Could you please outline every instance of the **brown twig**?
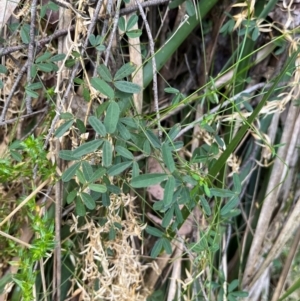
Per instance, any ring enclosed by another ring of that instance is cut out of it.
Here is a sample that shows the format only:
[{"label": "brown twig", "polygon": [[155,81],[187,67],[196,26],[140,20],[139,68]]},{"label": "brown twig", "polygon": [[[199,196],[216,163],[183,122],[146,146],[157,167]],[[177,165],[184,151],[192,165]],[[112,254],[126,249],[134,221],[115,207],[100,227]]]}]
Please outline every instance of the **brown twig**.
[{"label": "brown twig", "polygon": [[[31,18],[30,31],[29,36],[30,34],[30,40],[28,48],[27,70],[27,85],[29,85],[32,83],[31,68],[33,63],[34,57],[34,53],[35,45],[34,40],[35,42],[35,29],[37,4],[37,0],[33,0],[32,4],[31,5]],[[31,101],[32,97],[28,94],[27,93],[25,101],[26,105],[27,113],[32,113],[32,108]]]},{"label": "brown twig", "polygon": [[23,75],[27,69],[28,65],[28,60],[23,66],[20,71],[18,75],[18,76],[14,82],[13,86],[12,87],[9,95],[5,102],[0,119],[0,123],[4,121],[5,120],[5,116],[8,109],[9,104],[15,92],[18,87],[21,80],[23,76]]},{"label": "brown twig", "polygon": [[[51,35],[47,37],[41,39],[37,41],[35,41],[35,45],[37,48],[41,48],[43,47],[52,40],[65,35],[70,31],[72,31],[75,29],[75,25],[73,25],[69,27],[71,28],[61,30],[57,30]],[[21,44],[23,45],[19,45],[10,47],[6,47],[0,48],[0,57],[4,56],[5,55],[10,54],[17,51],[28,48],[28,45],[26,44]]]},{"label": "brown twig", "polygon": [[152,58],[153,80],[154,104],[156,113],[156,117],[158,126],[158,131],[159,139],[161,140],[162,135],[160,121],[159,102],[158,98],[157,77],[157,72],[155,54],[153,36],[152,38],[151,30],[142,6],[139,0],[136,0],[136,2],[143,20],[144,22],[149,41],[150,52]]},{"label": "brown twig", "polygon": [[107,66],[109,58],[110,52],[112,45],[113,40],[115,35],[115,33],[117,29],[119,17],[118,10],[119,9],[121,4],[121,0],[118,0],[117,5],[117,10],[115,15],[114,20],[113,28],[111,33],[110,38],[106,51],[105,61],[105,65]]},{"label": "brown twig", "polygon": [[31,116],[36,115],[41,113],[45,113],[47,109],[47,108],[34,112],[18,117],[8,120],[0,122],[0,126],[7,125],[7,124],[11,124],[21,119],[26,119],[24,118],[33,117]]},{"label": "brown twig", "polygon": [[[144,8],[161,5],[161,4],[165,4],[170,2],[170,0],[152,0],[146,2],[140,3],[141,7]],[[127,7],[120,10],[119,12],[119,16],[121,16],[126,15],[139,10],[139,5],[135,5],[133,6]],[[116,12],[113,12],[111,15],[107,14],[105,15],[101,15],[100,18],[101,19],[105,18],[106,19],[110,18],[115,16]]]},{"label": "brown twig", "polygon": [[[74,67],[70,77],[69,80],[68,84],[62,99],[61,101],[61,105],[57,110],[57,112],[53,120],[44,144],[45,149],[48,145],[49,141],[55,129],[56,124],[58,120],[63,106],[67,98],[68,98],[72,88],[74,79],[76,76],[78,68],[79,68],[80,62],[77,62]],[[93,33],[98,17],[97,17],[100,11],[101,5],[102,7],[103,0],[100,0],[97,4],[93,17],[90,24],[84,44],[81,51],[81,56],[83,56],[85,52],[89,42],[89,38],[92,33]]]}]

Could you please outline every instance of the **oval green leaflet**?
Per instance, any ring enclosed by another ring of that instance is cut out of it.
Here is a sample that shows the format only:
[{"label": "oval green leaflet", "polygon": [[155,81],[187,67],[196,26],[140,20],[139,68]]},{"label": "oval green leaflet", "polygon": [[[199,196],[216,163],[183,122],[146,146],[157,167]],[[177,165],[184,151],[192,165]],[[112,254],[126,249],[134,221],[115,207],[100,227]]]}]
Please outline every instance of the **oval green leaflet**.
[{"label": "oval green leaflet", "polygon": [[200,202],[203,209],[203,210],[207,216],[210,216],[211,214],[211,209],[207,201],[204,196],[200,196]]},{"label": "oval green leaflet", "polygon": [[107,172],[109,176],[115,176],[119,174],[125,170],[130,166],[131,166],[133,162],[132,161],[128,161],[126,162],[122,162],[114,165],[109,168]]},{"label": "oval green leaflet", "polygon": [[170,206],[173,200],[173,198],[175,187],[176,181],[174,177],[172,176],[170,176],[166,183],[164,191],[164,199],[163,197],[164,208],[166,208]]},{"label": "oval green leaflet", "polygon": [[166,166],[171,173],[173,173],[175,169],[175,164],[172,153],[171,149],[167,143],[163,143],[162,148],[162,152],[163,160]]},{"label": "oval green leaflet", "polygon": [[134,72],[136,68],[136,65],[130,62],[122,66],[116,73],[114,77],[114,81],[117,81],[122,79],[128,76]]},{"label": "oval green leaflet", "polygon": [[134,83],[126,81],[115,81],[114,84],[117,89],[123,92],[130,93],[139,93],[141,89],[140,86]]},{"label": "oval green leaflet", "polygon": [[133,28],[136,23],[137,25],[138,17],[136,14],[133,14],[133,16],[132,14],[128,20],[126,28],[126,32],[127,31]]},{"label": "oval green leaflet", "polygon": [[237,206],[239,202],[239,198],[236,196],[232,198],[222,207],[220,212],[221,216],[223,216],[230,212],[233,209]]},{"label": "oval green leaflet", "polygon": [[103,140],[94,140],[85,143],[81,145],[76,149],[73,152],[74,156],[79,157],[79,156],[83,156],[87,154],[95,152],[101,145],[103,142]]},{"label": "oval green leaflet", "polygon": [[74,121],[72,120],[70,120],[66,122],[60,126],[59,126],[55,132],[55,137],[59,138],[63,136],[71,127]]},{"label": "oval green leaflet", "polygon": [[128,159],[133,160],[134,158],[133,154],[127,149],[121,146],[116,146],[115,150],[116,150],[118,154],[119,154],[123,157]]},{"label": "oval green leaflet", "polygon": [[168,176],[167,174],[159,173],[154,173],[150,174],[145,174],[134,177],[131,182],[130,185],[135,188],[140,188],[149,187],[149,186],[158,184],[164,181]]},{"label": "oval green leaflet", "polygon": [[151,226],[147,226],[146,229],[145,229],[147,233],[153,236],[159,237],[163,237],[163,232],[158,229]]},{"label": "oval green leaflet", "polygon": [[158,239],[154,245],[152,250],[151,252],[151,256],[152,258],[156,258],[159,254],[161,251],[163,247],[163,238],[159,238],[161,239]]},{"label": "oval green leaflet", "polygon": [[90,116],[88,119],[88,120],[90,124],[96,132],[98,134],[103,137],[106,135],[106,129],[102,122],[96,117],[94,116]]},{"label": "oval green leaflet", "polygon": [[112,147],[110,142],[106,140],[104,143],[102,148],[103,152],[103,159],[102,157],[103,162],[103,166],[108,167],[112,164]]},{"label": "oval green leaflet", "polygon": [[118,122],[120,113],[120,110],[118,105],[115,101],[111,101],[107,109],[106,115],[104,119],[104,124],[107,131],[107,132],[111,134],[115,132],[117,127]]},{"label": "oval green leaflet", "polygon": [[91,210],[95,209],[96,205],[94,200],[93,199],[88,193],[82,192],[81,191],[80,195],[84,204],[87,208]]},{"label": "oval green leaflet", "polygon": [[98,91],[104,95],[112,99],[114,98],[114,92],[112,88],[104,81],[98,78],[95,77],[91,79],[91,85]]},{"label": "oval green leaflet", "polygon": [[82,161],[82,170],[84,177],[87,183],[88,182],[91,180],[91,179],[93,175],[93,169],[91,165],[86,161]]},{"label": "oval green leaflet", "polygon": [[82,201],[80,197],[78,196],[77,195],[75,202],[75,211],[78,216],[85,216],[86,213],[85,206],[84,206]]},{"label": "oval green leaflet", "polygon": [[80,166],[80,162],[78,162],[76,163],[71,166],[65,171],[64,172],[62,175],[62,180],[63,182],[67,182],[67,181],[71,180],[76,173],[77,170]]},{"label": "oval green leaflet", "polygon": [[107,187],[105,185],[101,184],[97,184],[91,183],[93,184],[89,184],[88,186],[90,190],[102,193],[105,193],[107,191]]},{"label": "oval green leaflet", "polygon": [[98,74],[102,77],[103,80],[108,82],[112,82],[112,76],[108,68],[103,64],[102,64],[98,66],[97,70]]}]

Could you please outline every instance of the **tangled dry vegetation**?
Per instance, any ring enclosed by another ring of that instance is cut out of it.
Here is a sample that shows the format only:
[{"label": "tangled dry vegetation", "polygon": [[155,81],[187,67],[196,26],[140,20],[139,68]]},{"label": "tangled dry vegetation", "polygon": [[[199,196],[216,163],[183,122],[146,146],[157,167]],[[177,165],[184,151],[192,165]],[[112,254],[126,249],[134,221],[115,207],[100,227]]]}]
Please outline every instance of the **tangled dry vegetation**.
[{"label": "tangled dry vegetation", "polygon": [[300,300],[299,259],[298,245],[300,237],[299,168],[299,44],[300,2],[295,0],[244,1],[138,0],[66,1],[62,0],[2,1],[0,51],[1,60],[0,71],[1,114],[0,119],[0,300],[219,300]]}]

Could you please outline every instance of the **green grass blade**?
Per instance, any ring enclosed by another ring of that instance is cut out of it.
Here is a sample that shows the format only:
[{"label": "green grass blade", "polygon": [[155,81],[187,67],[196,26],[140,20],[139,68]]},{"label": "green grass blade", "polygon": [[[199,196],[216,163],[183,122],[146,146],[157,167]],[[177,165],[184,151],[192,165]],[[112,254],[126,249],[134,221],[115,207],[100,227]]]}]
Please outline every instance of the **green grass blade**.
[{"label": "green grass blade", "polygon": [[[182,43],[190,34],[200,22],[196,17],[196,15],[192,16],[193,17],[188,18],[188,22],[183,23],[181,27],[177,29],[177,30],[160,50],[159,49],[155,56],[157,72],[161,69],[172,55],[179,47]],[[198,12],[200,19],[204,18],[205,16],[210,10],[219,0],[210,0],[208,1],[202,1],[198,6]],[[152,70],[152,63],[150,59],[145,66],[143,71],[144,85],[144,89],[148,86],[152,80],[153,73]]]}]

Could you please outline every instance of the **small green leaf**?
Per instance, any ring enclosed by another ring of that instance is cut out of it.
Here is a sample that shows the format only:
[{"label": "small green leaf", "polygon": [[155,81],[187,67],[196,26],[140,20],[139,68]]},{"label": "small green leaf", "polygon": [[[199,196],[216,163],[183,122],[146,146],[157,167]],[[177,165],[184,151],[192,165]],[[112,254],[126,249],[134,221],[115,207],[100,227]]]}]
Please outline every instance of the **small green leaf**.
[{"label": "small green leaf", "polygon": [[78,119],[76,119],[76,126],[79,130],[81,134],[85,133],[86,132],[86,128],[82,120]]},{"label": "small green leaf", "polygon": [[77,195],[75,202],[75,210],[77,215],[80,216],[85,216],[86,214],[85,206],[83,204],[80,197],[78,196]]},{"label": "small green leaf", "polygon": [[80,194],[82,201],[86,207],[90,210],[91,210],[95,209],[96,205],[95,201],[94,200],[89,194],[85,192],[81,192]]},{"label": "small green leaf", "polygon": [[99,135],[103,137],[106,136],[106,129],[102,122],[96,117],[94,116],[90,116],[88,119],[88,120],[90,124],[93,128]]},{"label": "small green leaf", "polygon": [[99,184],[89,184],[89,186],[88,186],[90,190],[102,193],[105,193],[107,191],[107,187],[105,185]]},{"label": "small green leaf", "polygon": [[228,286],[228,292],[231,292],[237,288],[238,288],[239,284],[239,280],[237,279],[233,280]]},{"label": "small green leaf", "polygon": [[22,162],[23,158],[21,154],[19,152],[12,150],[11,149],[10,154],[14,160],[19,161],[17,162]]},{"label": "small green leaf", "polygon": [[72,59],[74,58],[70,59],[67,59],[65,62],[65,67],[70,68],[71,68],[75,65],[76,61],[76,59]]},{"label": "small green leaf", "polygon": [[66,122],[60,126],[59,127],[55,132],[54,136],[58,138],[62,137],[65,133],[69,130],[73,123],[73,120],[70,120]]},{"label": "small green leaf", "polygon": [[188,16],[192,17],[191,16],[195,15],[195,7],[193,2],[191,1],[193,0],[187,0],[186,3],[186,11],[188,15]]},{"label": "small green leaf", "polygon": [[173,141],[176,137],[180,131],[181,129],[181,125],[178,123],[174,125],[169,132],[167,136],[165,141],[172,142],[173,142]]},{"label": "small green leaf", "polygon": [[[175,211],[175,215],[176,215],[175,219],[177,223],[182,223],[184,220],[180,209],[177,203],[174,204]],[[188,201],[188,199],[185,199],[186,204]]]},{"label": "small green leaf", "polygon": [[115,231],[114,227],[110,227],[109,232],[109,233],[108,237],[110,241],[114,240],[116,237],[116,229]]},{"label": "small green leaf", "polygon": [[138,29],[134,29],[134,30],[127,31],[126,34],[129,38],[137,38],[141,36],[142,34],[142,30]]},{"label": "small green leaf", "polygon": [[37,58],[35,61],[35,63],[38,63],[43,62],[49,59],[52,55],[53,54],[47,51],[38,57]]},{"label": "small green leaf", "polygon": [[158,241],[156,241],[151,252],[151,256],[152,258],[156,258],[159,254],[161,251],[163,247],[163,241],[161,237]]},{"label": "small green leaf", "polygon": [[91,210],[95,209],[96,205],[94,200],[93,199],[88,193],[82,192],[80,195],[85,206],[90,210]]},{"label": "small green leaf", "polygon": [[141,89],[142,88],[138,85],[134,83],[125,81],[118,81],[114,82],[115,87],[119,90],[123,92],[130,93],[139,93]]},{"label": "small green leaf", "polygon": [[83,173],[79,168],[76,172],[76,176],[80,183],[84,185],[88,182],[87,181],[83,174]]},{"label": "small green leaf", "polygon": [[239,202],[239,198],[238,197],[234,197],[232,198],[222,207],[220,212],[221,216],[227,215],[226,214],[237,206]]},{"label": "small green leaf", "polygon": [[153,173],[151,174],[146,174],[140,175],[132,179],[130,185],[135,188],[142,188],[147,187],[158,184],[162,182],[167,178],[167,174],[157,173]]},{"label": "small green leaf", "polygon": [[93,175],[93,169],[91,165],[86,161],[82,161],[82,169],[84,177],[88,183],[90,181]]},{"label": "small green leaf", "polygon": [[163,204],[164,202],[164,208],[168,208],[171,204],[173,200],[174,191],[176,182],[174,177],[172,175],[167,181],[165,186],[164,193]]},{"label": "small green leaf", "polygon": [[131,137],[131,135],[129,131],[126,126],[125,126],[120,122],[118,122],[117,127],[117,129],[121,137],[126,141],[130,139]]},{"label": "small green leaf", "polygon": [[61,150],[59,153],[59,158],[60,158],[67,161],[71,161],[79,159],[80,158],[76,156],[72,153],[74,152],[70,150]]},{"label": "small green leaf", "polygon": [[162,238],[163,242],[163,247],[165,250],[167,254],[172,254],[172,248],[170,242],[167,238]]},{"label": "small green leaf", "polygon": [[229,190],[225,189],[215,188],[211,188],[210,191],[213,196],[218,197],[223,197],[223,198],[227,197],[231,197],[235,195],[235,193]]},{"label": "small green leaf", "polygon": [[160,142],[157,136],[150,130],[146,130],[146,135],[149,141],[155,149],[156,148],[160,148],[161,146]]},{"label": "small green leaf", "polygon": [[78,156],[83,156],[87,154],[95,152],[101,145],[104,142],[101,140],[92,140],[94,141],[90,141],[83,144],[73,151],[74,155],[80,157]]},{"label": "small green leaf", "polygon": [[66,54],[62,53],[58,54],[57,54],[50,58],[51,63],[52,62],[56,62],[64,60],[66,56]]},{"label": "small green leaf", "polygon": [[139,174],[139,167],[138,163],[134,161],[133,163],[132,172],[132,178],[134,178],[138,176]]},{"label": "small green leaf", "polygon": [[114,81],[117,81],[122,79],[128,76],[133,73],[136,69],[136,65],[130,62],[122,66],[116,73],[114,77]]},{"label": "small green leaf", "polygon": [[37,68],[35,64],[34,63],[31,67],[30,72],[30,76],[33,78],[35,78],[38,72]]},{"label": "small green leaf", "polygon": [[55,3],[51,1],[50,0],[47,4],[47,5],[50,10],[57,11],[59,10],[59,6]]},{"label": "small green leaf", "polygon": [[168,87],[163,90],[167,93],[173,94],[176,94],[180,92],[179,90],[171,87]]},{"label": "small green leaf", "polygon": [[40,82],[34,82],[36,83],[32,83],[27,86],[28,89],[32,90],[36,90],[41,89],[43,88],[43,84]]},{"label": "small green leaf", "polygon": [[113,101],[109,103],[109,106],[108,106],[106,115],[104,119],[104,124],[108,133],[112,134],[113,133],[116,131],[117,124],[119,119],[120,111],[118,104],[115,102]]},{"label": "small green leaf", "polygon": [[133,16],[132,14],[128,20],[126,30],[127,31],[134,27],[138,20],[138,16],[135,14],[133,14]]},{"label": "small green leaf", "polygon": [[108,68],[103,64],[102,64],[98,66],[97,71],[100,76],[101,76],[104,81],[108,82],[112,82],[112,78],[113,79],[111,74]]},{"label": "small green leaf", "polygon": [[69,204],[74,200],[77,195],[77,191],[75,190],[74,190],[70,192],[67,197],[67,203]]},{"label": "small green leaf", "polygon": [[6,66],[5,66],[1,64],[0,65],[0,73],[2,74],[6,74],[8,70],[7,70]]},{"label": "small green leaf", "polygon": [[146,139],[143,145],[143,151],[146,156],[149,156],[151,153],[151,146],[149,141],[147,140]]},{"label": "small green leaf", "polygon": [[102,178],[105,173],[106,173],[106,169],[102,167],[99,167],[93,174],[93,175],[90,180],[92,182],[97,181]]},{"label": "small green leaf", "polygon": [[234,173],[233,175],[233,179],[234,185],[235,193],[240,194],[241,192],[241,182],[238,174]]},{"label": "small green leaf", "polygon": [[22,41],[25,44],[29,44],[30,40],[30,38],[29,34],[30,28],[28,24],[24,24],[21,28],[20,33]]},{"label": "small green leaf", "polygon": [[204,196],[200,196],[200,199],[201,205],[205,214],[208,216],[212,215],[211,214],[211,209],[207,201]]},{"label": "small green leaf", "polygon": [[40,95],[36,92],[27,88],[25,88],[26,94],[31,97],[34,98],[38,98],[39,96]]},{"label": "small green leaf", "polygon": [[80,54],[78,51],[73,51],[71,52],[72,56],[74,56],[76,58],[80,58],[81,55]]},{"label": "small green leaf", "polygon": [[120,118],[120,120],[121,122],[129,127],[133,128],[134,129],[138,129],[138,122],[135,118],[129,117],[124,117]]},{"label": "small green leaf", "polygon": [[106,46],[101,44],[102,45],[98,45],[96,48],[97,51],[102,52],[106,50]]},{"label": "small green leaf", "polygon": [[151,226],[147,226],[145,230],[146,230],[147,233],[153,236],[158,237],[163,237],[163,232],[158,229]]},{"label": "small green leaf", "polygon": [[110,142],[106,140],[104,143],[102,148],[103,152],[103,159],[102,157],[103,162],[103,166],[108,167],[112,164],[112,147]]},{"label": "small green leaf", "polygon": [[94,34],[91,34],[91,36],[90,34],[88,38],[90,43],[92,46],[98,45],[96,43],[96,39]]},{"label": "small green leaf", "polygon": [[110,198],[108,193],[107,192],[103,194],[102,197],[102,202],[103,206],[108,207],[110,204]]},{"label": "small green leaf", "polygon": [[119,18],[118,25],[119,29],[124,32],[126,31],[126,22],[124,16],[123,16]]},{"label": "small green leaf", "polygon": [[73,114],[72,114],[68,112],[65,112],[60,114],[60,119],[65,120],[69,120],[74,118]]},{"label": "small green leaf", "polygon": [[104,102],[98,106],[96,110],[96,114],[95,114],[97,118],[100,118],[103,114],[104,112],[107,108],[109,104],[109,102]]},{"label": "small green leaf", "polygon": [[172,174],[174,172],[175,168],[175,163],[172,155],[171,148],[167,145],[169,144],[163,143],[162,148],[162,152],[163,160],[166,166]]},{"label": "small green leaf", "polygon": [[77,170],[80,166],[80,162],[78,162],[76,163],[71,166],[65,171],[64,172],[62,175],[62,180],[63,182],[67,182],[71,180],[76,173]]},{"label": "small green leaf", "polygon": [[107,172],[109,176],[115,176],[121,173],[125,170],[130,166],[132,165],[132,162],[130,161],[128,162],[124,162],[116,164],[110,167]]},{"label": "small green leaf", "polygon": [[82,93],[84,94],[82,94],[85,101],[88,102],[91,100],[90,90],[86,87],[83,87],[83,91]]},{"label": "small green leaf", "polygon": [[96,90],[112,99],[114,98],[114,92],[112,88],[104,81],[98,78],[94,77],[91,80],[91,84]]},{"label": "small green leaf", "polygon": [[49,73],[49,72],[53,71],[53,67],[52,63],[38,63],[40,64],[36,64],[36,66],[40,71]]},{"label": "small green leaf", "polygon": [[164,217],[162,221],[162,227],[167,228],[170,224],[173,217],[174,209],[172,206],[170,209],[166,211]]},{"label": "small green leaf", "polygon": [[134,158],[133,154],[127,149],[121,146],[116,146],[116,148],[115,148],[118,154],[119,154],[123,157],[128,159],[133,160]]}]

